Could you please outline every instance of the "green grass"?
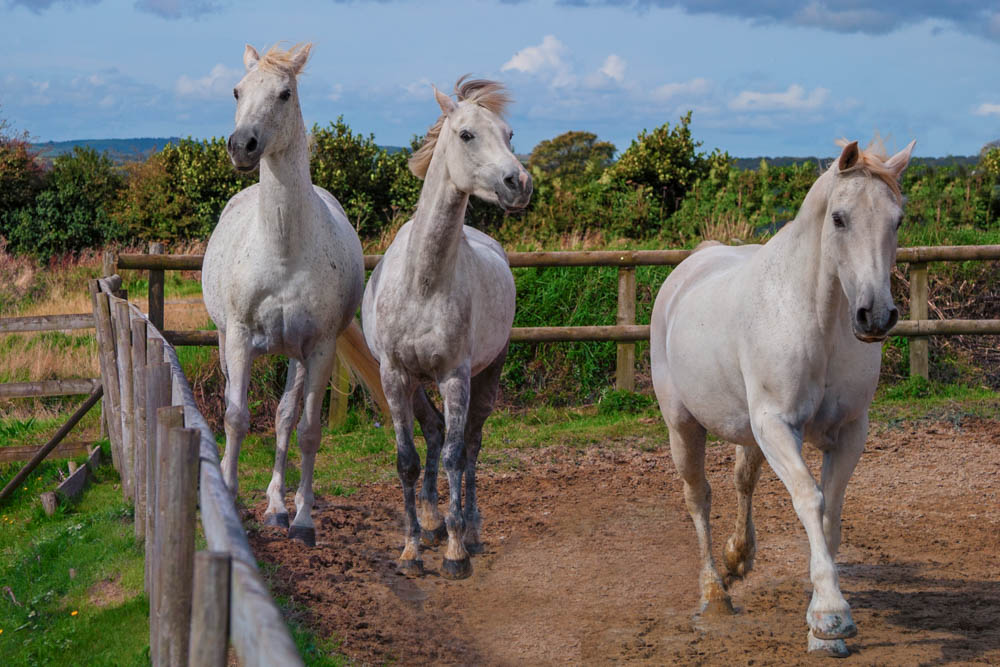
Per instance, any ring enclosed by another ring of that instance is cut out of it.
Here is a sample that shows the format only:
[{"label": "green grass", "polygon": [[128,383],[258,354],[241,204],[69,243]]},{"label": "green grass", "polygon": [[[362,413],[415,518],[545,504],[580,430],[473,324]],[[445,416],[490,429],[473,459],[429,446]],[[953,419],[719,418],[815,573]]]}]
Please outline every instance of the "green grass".
[{"label": "green grass", "polygon": [[[0,589],[0,652],[6,665],[98,665],[148,665],[148,603],[143,589],[143,553],[133,536],[132,512],[116,487],[117,475],[108,464],[97,472],[97,483],[88,488],[78,504],[62,504],[52,518],[44,515],[37,495],[58,485],[56,462],[43,463],[11,498],[0,507],[0,580],[18,600],[16,605],[7,592]],[[21,464],[0,465],[0,486],[10,479]],[[99,598],[95,585],[114,594]]]}]

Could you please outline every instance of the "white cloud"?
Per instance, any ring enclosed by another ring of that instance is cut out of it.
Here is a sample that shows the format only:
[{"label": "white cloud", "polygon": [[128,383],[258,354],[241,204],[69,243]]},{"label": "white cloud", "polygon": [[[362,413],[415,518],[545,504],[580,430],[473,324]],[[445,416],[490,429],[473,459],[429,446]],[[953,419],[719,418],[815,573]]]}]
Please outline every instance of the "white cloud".
[{"label": "white cloud", "polygon": [[626,67],[626,60],[615,54],[610,54],[606,59],[599,71],[602,74],[620,83],[624,82],[624,78]]},{"label": "white cloud", "polygon": [[703,96],[710,92],[712,87],[711,82],[707,79],[699,77],[686,82],[667,83],[656,88],[652,91],[651,95],[654,100],[665,102],[677,97],[698,97]]},{"label": "white cloud", "polygon": [[773,93],[745,90],[739,93],[729,104],[730,109],[740,111],[776,111],[799,110],[815,110],[827,103],[831,92],[827,88],[817,87],[807,95],[804,87],[793,83],[786,91]]},{"label": "white cloud", "polygon": [[208,99],[223,99],[231,94],[231,89],[240,79],[243,73],[239,70],[227,67],[221,64],[216,64],[207,76],[195,79],[182,75],[175,84],[175,91],[178,96],[185,97]]},{"label": "white cloud", "polygon": [[982,103],[972,112],[976,115],[983,116],[1000,115],[1000,104],[994,103]]},{"label": "white cloud", "polygon": [[[432,88],[433,83],[427,77],[422,78],[402,86],[404,92],[403,99],[426,100],[433,99]],[[446,89],[444,92],[448,92]]]},{"label": "white cloud", "polygon": [[340,100],[343,94],[343,86],[340,84],[334,84],[331,89],[327,96],[327,99],[335,102]]},{"label": "white cloud", "polygon": [[502,72],[512,70],[535,75],[550,75],[554,86],[566,86],[575,82],[575,77],[571,74],[569,66],[564,57],[568,52],[568,48],[553,35],[546,35],[540,45],[523,48],[501,67]]}]

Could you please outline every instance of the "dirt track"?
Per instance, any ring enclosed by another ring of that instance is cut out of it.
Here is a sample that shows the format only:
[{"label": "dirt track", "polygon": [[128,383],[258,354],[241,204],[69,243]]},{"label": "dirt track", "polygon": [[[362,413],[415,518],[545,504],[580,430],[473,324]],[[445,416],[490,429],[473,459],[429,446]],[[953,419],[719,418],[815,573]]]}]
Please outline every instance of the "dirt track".
[{"label": "dirt track", "polygon": [[[320,497],[317,502],[318,546],[312,550],[265,529],[250,536],[259,559],[278,565],[272,583],[308,610],[302,620],[322,635],[339,638],[342,652],[359,662],[517,664],[633,662],[659,664],[792,664],[818,661],[806,656],[805,610],[810,596],[807,542],[785,489],[766,466],[754,501],[759,551],[754,572],[730,588],[738,614],[726,620],[706,622],[693,617],[698,601],[695,535],[668,452],[660,442],[642,440],[589,449],[546,449],[514,454],[516,464],[485,466],[480,483],[486,553],[473,558],[473,577],[456,583],[436,576],[443,549],[424,551],[427,576],[411,580],[395,573],[395,559],[401,549],[402,500],[398,485],[373,485],[348,498]],[[962,425],[924,422],[874,433],[849,487],[844,516],[844,545],[839,556],[842,589],[851,606],[860,634],[849,642],[848,664],[1000,664],[1000,423],[967,419]],[[713,537],[717,559],[734,520],[733,447],[719,443],[709,448],[709,474],[713,489]],[[819,458],[811,451],[809,458],[815,472]],[[260,520],[263,503],[253,509]]]}]

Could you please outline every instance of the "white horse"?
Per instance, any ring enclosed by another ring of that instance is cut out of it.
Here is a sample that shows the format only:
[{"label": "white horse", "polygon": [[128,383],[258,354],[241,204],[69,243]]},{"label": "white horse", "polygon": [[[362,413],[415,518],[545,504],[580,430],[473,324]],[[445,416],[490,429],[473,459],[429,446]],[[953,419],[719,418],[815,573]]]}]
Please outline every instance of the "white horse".
[{"label": "white horse", "polygon": [[[424,570],[420,554],[421,526],[425,542],[434,543],[443,538],[442,519],[437,507],[437,466],[442,449],[449,484],[448,541],[441,575],[459,579],[471,575],[469,553],[481,549],[475,487],[475,469],[485,420],[492,411],[514,315],[516,289],[505,253],[496,240],[463,224],[470,194],[497,204],[509,211],[522,209],[530,202],[532,180],[510,148],[511,130],[501,117],[509,100],[500,84],[479,80],[464,81],[464,76],[456,85],[457,102],[434,89],[442,114],[410,161],[412,173],[425,180],[414,217],[401,228],[367,283],[362,310],[363,329],[369,346],[380,363],[382,385],[391,410],[397,442],[397,468],[402,483],[407,521],[406,543],[400,559],[401,569],[417,574]],[[419,522],[416,511],[415,487],[421,466],[413,441],[413,416],[419,420],[428,446]],[[425,380],[435,381],[444,402],[444,418],[429,401],[420,383]],[[463,514],[461,494],[464,472],[466,501]]]},{"label": "white horse", "polygon": [[333,195],[311,183],[307,140],[297,93],[297,77],[307,61],[311,45],[285,51],[272,48],[262,57],[248,44],[243,57],[247,72],[233,91],[237,100],[236,127],[227,144],[233,165],[242,172],[260,168],[260,182],[236,194],[226,206],[206,248],[202,277],[205,306],[219,330],[220,360],[226,380],[226,447],[221,469],[228,487],[236,494],[238,454],[249,425],[247,394],[253,358],[263,354],[286,354],[290,359],[285,391],[278,407],[276,423],[277,448],[273,476],[267,490],[268,504],[265,523],[288,527],[288,515],[284,499],[284,475],[288,444],[304,390],[305,402],[298,428],[298,440],[302,453],[301,481],[295,498],[296,514],[288,535],[314,545],[312,475],[320,439],[322,399],[335,357],[336,337],[350,324],[361,299],[363,283],[363,256],[359,239]]},{"label": "white horse", "polygon": [[[842,155],[813,185],[796,217],[765,245],[702,248],[673,270],[656,297],[651,323],[651,359],[654,388],[669,431],[671,452],[684,485],[686,503],[694,521],[702,561],[700,581],[704,613],[732,613],[732,605],[712,559],[709,522],[710,492],[704,465],[706,430],[738,445],[735,475],[738,502],[737,527],[725,546],[725,566],[731,577],[743,577],[751,569],[756,547],[750,500],[765,457],[790,492],[796,513],[806,529],[811,551],[810,572],[814,592],[807,614],[810,652],[840,656],[848,655],[844,639],[857,634],[848,604],[840,592],[834,559],[840,543],[841,512],[846,484],[864,448],[868,426],[867,412],[880,374],[881,342],[899,318],[890,293],[890,273],[895,261],[902,202],[898,181],[909,160],[914,143],[889,159],[880,150],[859,150],[857,142],[843,143]],[[822,486],[816,484],[800,453],[804,441],[823,451]]]}]

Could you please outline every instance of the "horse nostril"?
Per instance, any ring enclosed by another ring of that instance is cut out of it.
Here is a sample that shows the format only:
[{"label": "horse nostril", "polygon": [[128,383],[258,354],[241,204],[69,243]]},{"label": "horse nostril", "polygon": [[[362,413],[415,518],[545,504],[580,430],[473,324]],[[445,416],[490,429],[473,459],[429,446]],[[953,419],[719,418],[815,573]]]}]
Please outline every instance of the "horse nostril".
[{"label": "horse nostril", "polygon": [[862,330],[867,331],[870,327],[870,310],[865,308],[859,308],[856,314],[856,319]]},{"label": "horse nostril", "polygon": [[507,175],[503,180],[504,184],[506,185],[508,189],[513,190],[517,190],[517,183],[515,175]]},{"label": "horse nostril", "polygon": [[896,308],[892,308],[889,313],[889,318],[888,323],[886,329],[888,331],[894,327],[898,320],[898,311]]},{"label": "horse nostril", "polygon": [[231,134],[227,141],[227,149],[231,152],[233,148],[233,137]]},{"label": "horse nostril", "polygon": [[252,153],[255,151],[258,145],[257,139],[255,137],[251,137],[247,143],[246,148],[247,152]]}]

